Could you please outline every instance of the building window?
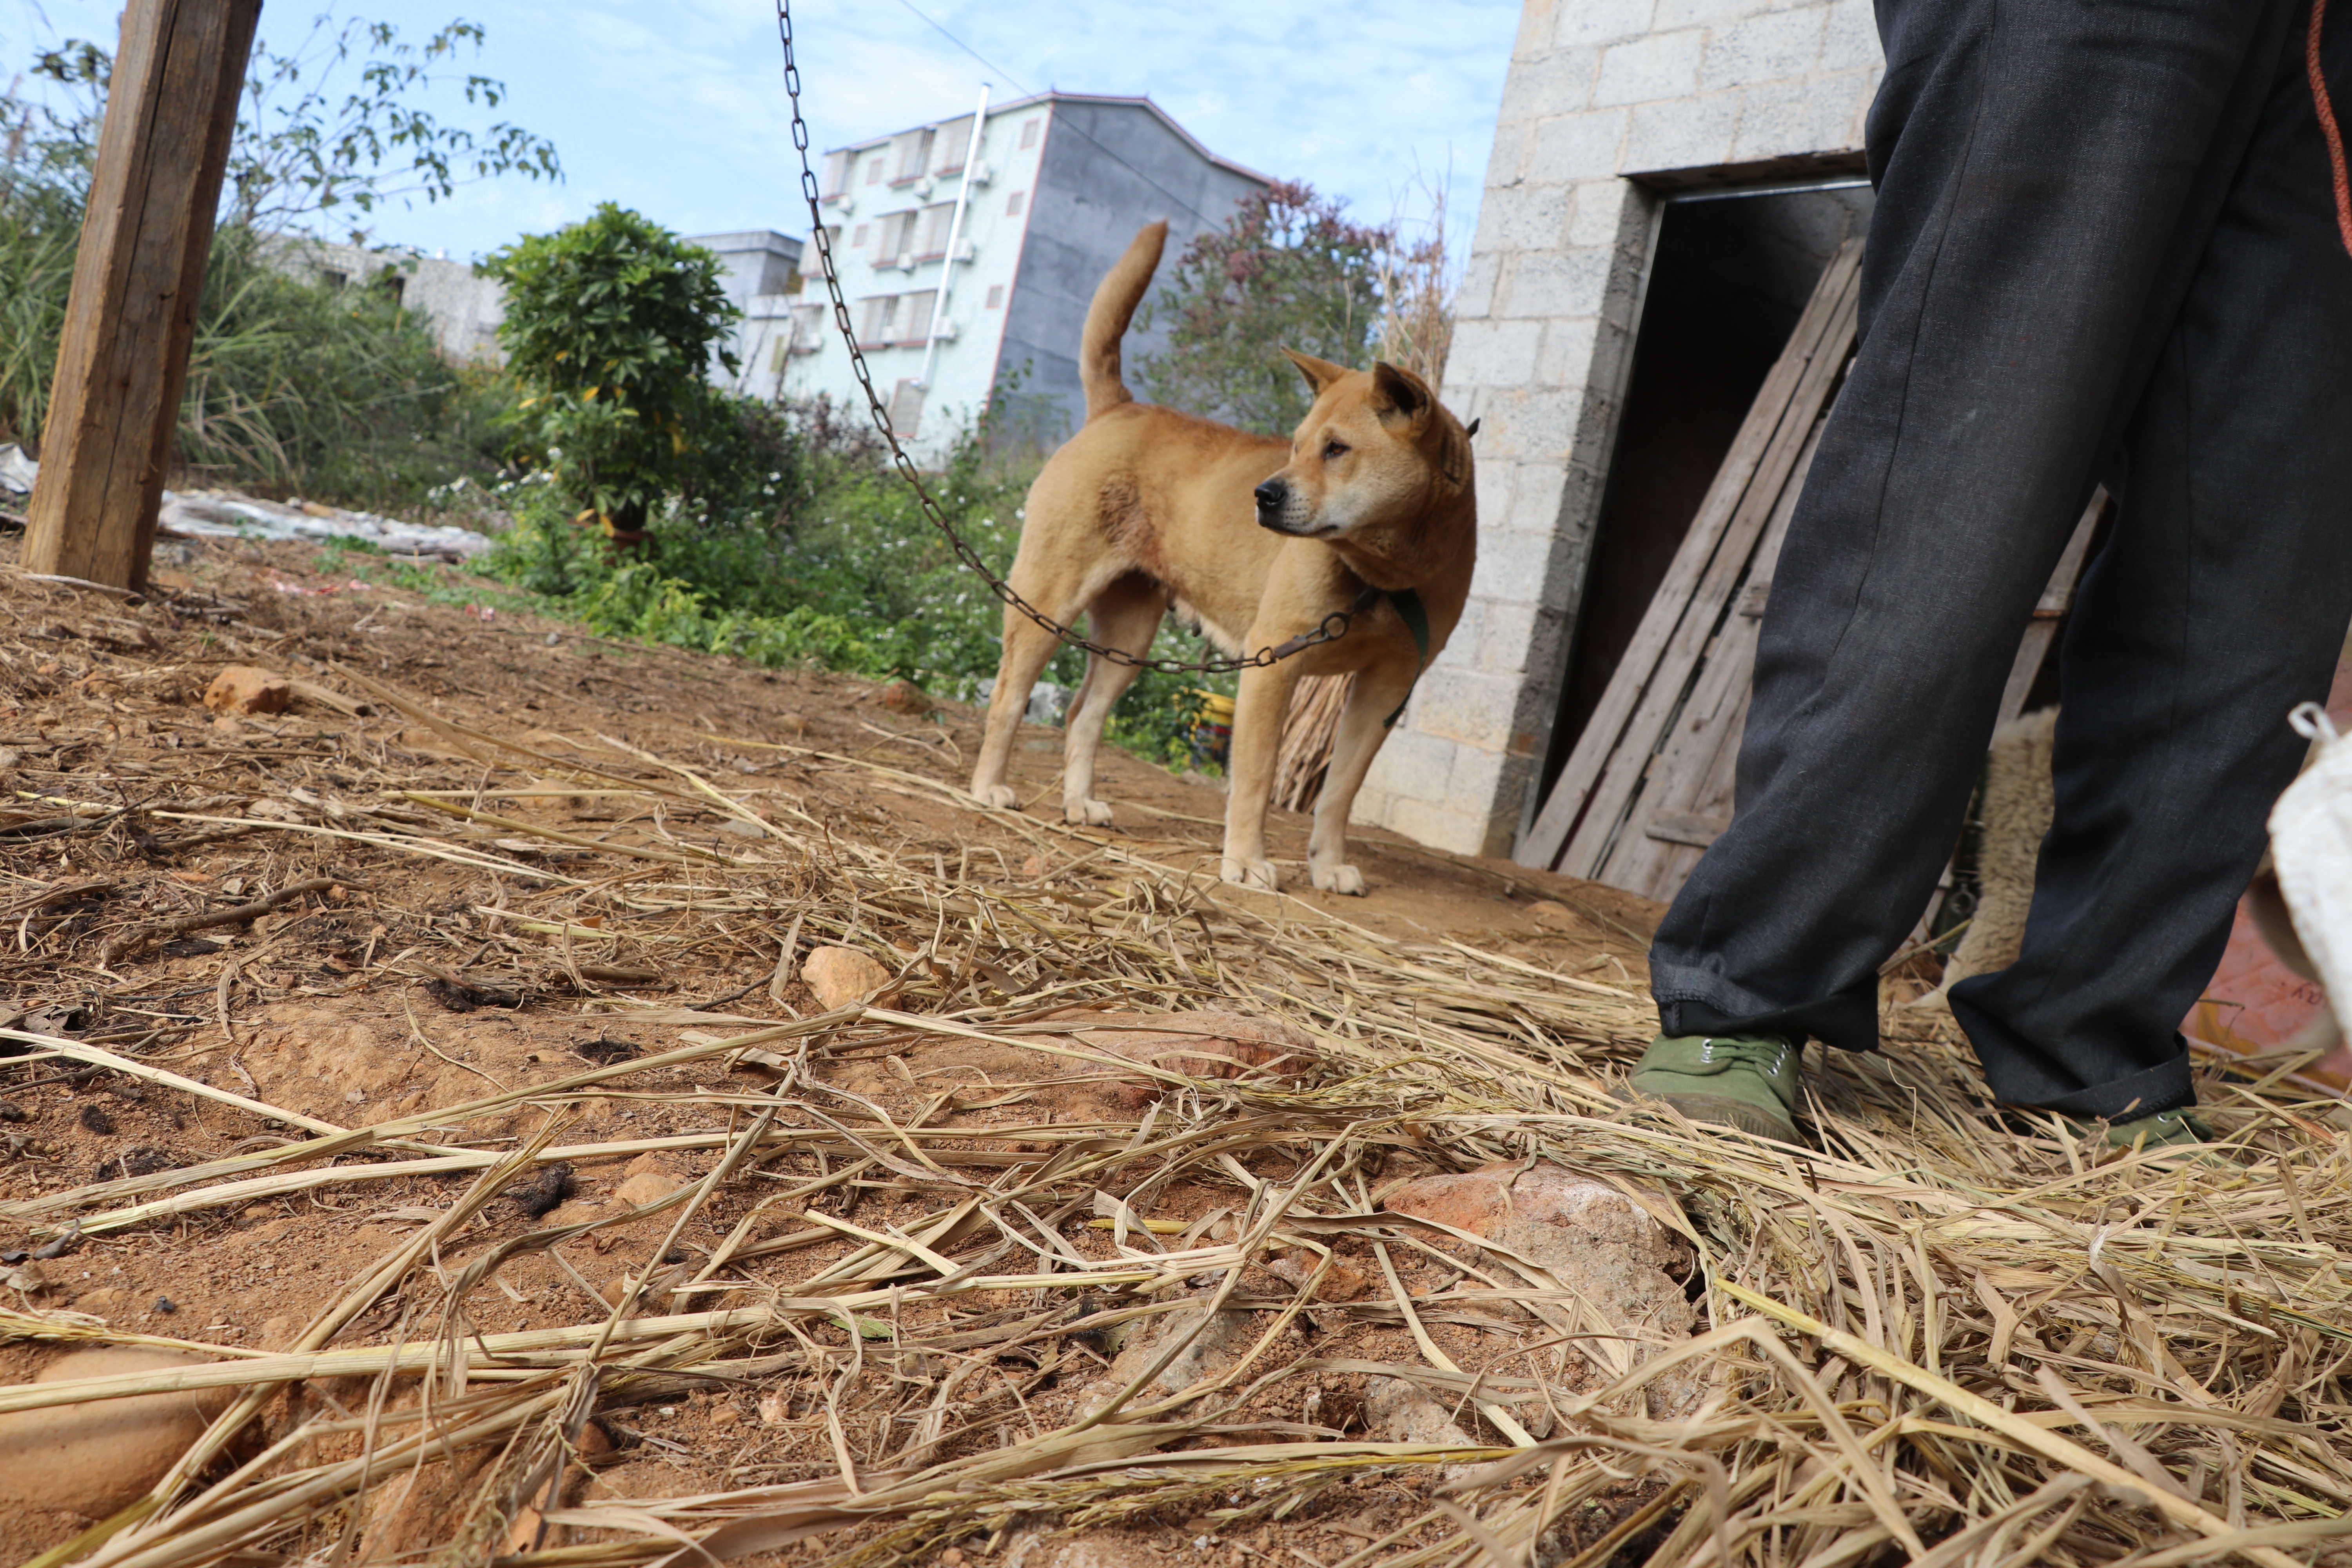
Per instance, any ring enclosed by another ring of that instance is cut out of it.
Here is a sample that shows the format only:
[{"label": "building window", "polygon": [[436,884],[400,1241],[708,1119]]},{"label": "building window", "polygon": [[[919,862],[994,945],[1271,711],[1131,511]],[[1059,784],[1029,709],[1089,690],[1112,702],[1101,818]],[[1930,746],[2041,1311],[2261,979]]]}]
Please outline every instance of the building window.
[{"label": "building window", "polygon": [[892,184],[905,184],[920,178],[928,169],[935,132],[925,130],[906,133],[898,139],[899,160],[898,171]]},{"label": "building window", "polygon": [[865,183],[869,185],[878,184],[883,180],[885,170],[885,156],[877,153],[867,164],[866,179]]},{"label": "building window", "polygon": [[869,226],[866,224],[858,224],[852,233],[851,245],[853,248],[863,247],[866,241],[869,231]]},{"label": "building window", "polygon": [[805,304],[793,307],[790,333],[790,352],[795,354],[817,353],[822,349],[828,324],[826,319],[828,313],[824,306],[818,304]]},{"label": "building window", "polygon": [[924,389],[915,379],[906,377],[897,383],[887,411],[888,421],[893,433],[903,440],[914,438],[918,433],[923,409]]},{"label": "building window", "polygon": [[1024,124],[1020,136],[1019,146],[1024,150],[1034,147],[1038,141],[1042,120],[1033,119]]},{"label": "building window", "polygon": [[1004,284],[992,284],[988,287],[985,296],[984,308],[992,310],[1002,308],[1004,296]]},{"label": "building window", "polygon": [[1024,192],[1014,191],[1008,197],[1005,210],[1007,217],[1017,217],[1023,213],[1024,205]]},{"label": "building window", "polygon": [[340,291],[349,283],[348,274],[342,271],[330,268],[321,268],[319,272],[319,279],[322,286],[331,291]]},{"label": "building window", "polygon": [[878,266],[892,266],[912,250],[916,225],[920,215],[914,210],[887,216],[878,222],[875,263]]},{"label": "building window", "polygon": [[954,210],[953,203],[942,203],[922,209],[919,239],[914,246],[916,259],[920,260],[933,258],[945,254]]},{"label": "building window", "polygon": [[863,301],[864,310],[858,335],[859,347],[870,349],[884,346],[889,342],[898,303],[898,296],[876,296]]},{"label": "building window", "polygon": [[845,151],[828,153],[824,159],[822,186],[822,199],[832,200],[842,195],[848,184],[848,173],[855,155]]},{"label": "building window", "polygon": [[909,345],[919,345],[926,342],[929,334],[937,291],[922,290],[901,296],[901,307],[898,320],[901,341]]},{"label": "building window", "polygon": [[940,127],[934,145],[935,174],[945,175],[960,172],[964,165],[971,144],[973,123],[971,117],[967,115]]}]

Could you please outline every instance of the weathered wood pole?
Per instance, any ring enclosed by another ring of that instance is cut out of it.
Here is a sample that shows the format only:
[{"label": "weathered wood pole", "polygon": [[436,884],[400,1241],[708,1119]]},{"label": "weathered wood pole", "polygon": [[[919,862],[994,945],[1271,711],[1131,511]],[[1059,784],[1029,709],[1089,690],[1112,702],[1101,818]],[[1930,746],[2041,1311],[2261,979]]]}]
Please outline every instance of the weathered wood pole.
[{"label": "weathered wood pole", "polygon": [[127,0],[42,442],[40,473],[28,510],[25,566],[122,587],[143,589],[226,164],[261,0]]}]

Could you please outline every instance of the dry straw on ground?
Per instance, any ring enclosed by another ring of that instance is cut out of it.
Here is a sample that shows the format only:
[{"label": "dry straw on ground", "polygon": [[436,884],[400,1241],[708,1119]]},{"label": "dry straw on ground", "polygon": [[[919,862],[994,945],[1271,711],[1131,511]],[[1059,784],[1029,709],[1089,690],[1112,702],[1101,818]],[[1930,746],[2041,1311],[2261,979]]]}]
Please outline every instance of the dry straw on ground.
[{"label": "dry straw on ground", "polygon": [[[2344,1452],[2347,1124],[2337,1109],[2214,1074],[2203,1091],[2229,1159],[2175,1168],[2000,1117],[1952,1041],[1930,1034],[1882,1056],[1815,1061],[1814,1153],[1701,1132],[1612,1097],[1652,1017],[1637,994],[1450,941],[1395,942],[1297,900],[1242,899],[1117,837],[990,814],[1062,868],[1052,881],[844,835],[712,773],[614,740],[491,731],[352,668],[312,672],[346,702],[398,711],[440,754],[356,784],[144,815],[153,833],[269,835],[309,858],[286,868],[357,884],[424,862],[495,872],[507,890],[465,943],[367,959],[471,994],[585,998],[678,1044],[355,1129],[177,1074],[139,1045],[20,1029],[37,1051],[204,1096],[228,1116],[268,1115],[299,1135],[198,1165],[98,1181],[5,1205],[36,1238],[149,1228],[267,1197],[362,1191],[426,1172],[468,1173],[463,1194],[362,1272],[280,1352],[127,1331],[26,1300],[0,1327],[20,1339],[191,1347],[215,1368],[0,1389],[0,1412],[209,1384],[244,1393],[150,1498],[38,1561],[131,1568],[365,1559],[389,1519],[438,1499],[399,1560],[634,1568],[768,1553],[873,1568],[1001,1551],[1024,1531],[1081,1531],[1177,1519],[1239,1539],[1259,1521],[1297,1521],[1376,1476],[1418,1500],[1409,1518],[1318,1565],[1752,1564],[2308,1562],[2352,1530],[2352,1464]],[[1605,1321],[1539,1264],[1382,1210],[1396,1167],[1454,1169],[1548,1160],[1620,1185],[1696,1250],[1699,1332],[1677,1344]],[[686,1386],[757,1387],[807,1430],[809,1462],[716,1493],[619,1499],[581,1486],[597,1415]],[[895,1116],[828,1072],[950,1047],[1034,1057],[1040,1078],[1090,1065],[1156,1086],[1130,1116],[1037,1122],[945,1090]],[[1198,1077],[1076,1039],[1068,1009],[1248,1011],[1305,1032],[1311,1052]],[[638,1208],[473,1236],[489,1206],[559,1163],[684,1147],[716,1153],[703,1175]],[[1480,1445],[1465,1450],[1387,1442],[1298,1415],[1297,1388],[1364,1365],[1328,1352],[1361,1329],[1391,1351],[1371,1372],[1428,1389]],[[615,1304],[522,1333],[484,1328],[503,1269],[626,1225],[640,1252]],[[866,1003],[794,1019],[776,1003],[797,958],[821,941],[869,952],[895,978]],[[688,1096],[724,1126],[688,1136],[575,1144],[566,1132],[587,1102],[627,1095]],[[750,985],[724,1004],[629,1011],[628,979],[716,941]],[[633,831],[560,829],[498,805],[527,790],[618,797],[652,809]],[[1246,1313],[1243,1352],[1194,1387],[1162,1384],[1208,1306]],[[1149,1350],[1089,1410],[1045,1399],[1129,1329]],[[779,746],[913,798],[971,808],[950,784],[870,759]],[[81,927],[71,963],[123,963],[161,934],[129,918]],[[931,1205],[894,1226],[830,1199],[877,1176]],[[1710,1393],[1686,1419],[1653,1420],[1642,1389],[1696,1364]],[[52,790],[17,817],[95,822],[123,805]],[[740,1216],[715,1247],[670,1265],[690,1219],[723,1203]],[[1366,1261],[1369,1289],[1337,1301],[1320,1289],[1346,1257]],[[1502,1347],[1475,1368],[1455,1369],[1430,1326],[1451,1335]],[[1396,1265],[1417,1255],[1464,1259],[1415,1295]],[[1153,1205],[1179,1186],[1216,1202],[1171,1229]]]}]

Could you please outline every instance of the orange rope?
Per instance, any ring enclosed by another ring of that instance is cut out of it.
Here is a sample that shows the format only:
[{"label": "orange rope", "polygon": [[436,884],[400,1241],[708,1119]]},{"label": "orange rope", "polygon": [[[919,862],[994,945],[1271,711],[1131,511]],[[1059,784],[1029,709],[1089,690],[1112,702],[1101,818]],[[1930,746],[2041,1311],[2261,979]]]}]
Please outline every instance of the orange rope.
[{"label": "orange rope", "polygon": [[2334,193],[2339,228],[2347,253],[2352,253],[2352,174],[2348,174],[2346,150],[2323,69],[2321,47],[2327,0],[2314,0],[2307,38],[2306,68],[2317,115],[2332,166]]}]

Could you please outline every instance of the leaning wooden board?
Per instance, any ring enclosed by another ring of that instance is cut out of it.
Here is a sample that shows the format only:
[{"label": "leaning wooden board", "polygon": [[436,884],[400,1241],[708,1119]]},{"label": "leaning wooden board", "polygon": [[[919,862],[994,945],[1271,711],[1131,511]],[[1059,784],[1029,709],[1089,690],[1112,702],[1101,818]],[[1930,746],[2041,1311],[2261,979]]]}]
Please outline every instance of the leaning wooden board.
[{"label": "leaning wooden board", "polygon": [[1593,879],[1617,839],[1653,757],[1670,729],[1748,571],[1761,539],[1853,349],[1862,242],[1848,241],[1832,258],[1750,410],[1609,685],[1518,852],[1519,861]]},{"label": "leaning wooden board", "polygon": [[1818,420],[1783,489],[1731,610],[1710,646],[1687,700],[1645,771],[1643,787],[1633,803],[1594,879],[1664,900],[1672,899],[1703,852],[1731,819],[1737,757],[1750,695],[1761,620],[1783,538],[1819,441]]}]

